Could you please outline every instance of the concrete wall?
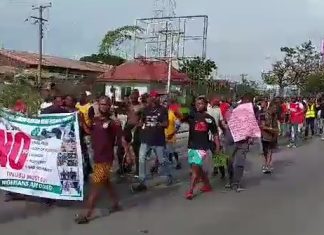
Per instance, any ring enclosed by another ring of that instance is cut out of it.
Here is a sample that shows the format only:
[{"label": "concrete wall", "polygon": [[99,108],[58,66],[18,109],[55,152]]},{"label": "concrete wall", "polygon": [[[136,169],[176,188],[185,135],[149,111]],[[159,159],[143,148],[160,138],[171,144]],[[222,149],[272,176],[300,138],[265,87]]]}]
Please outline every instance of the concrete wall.
[{"label": "concrete wall", "polygon": [[[162,83],[152,83],[154,82],[148,83],[121,83],[115,82],[117,83],[111,83],[109,82],[105,84],[105,95],[112,97],[113,94],[110,90],[112,86],[115,88],[116,97],[116,101],[121,101],[123,100],[122,89],[124,87],[129,87],[132,89],[130,90],[138,89],[141,95],[145,93],[147,93],[152,90],[164,91],[166,89],[166,85]],[[176,91],[181,91],[181,86],[172,86],[171,90]],[[184,94],[185,96],[185,93],[183,90]]]}]

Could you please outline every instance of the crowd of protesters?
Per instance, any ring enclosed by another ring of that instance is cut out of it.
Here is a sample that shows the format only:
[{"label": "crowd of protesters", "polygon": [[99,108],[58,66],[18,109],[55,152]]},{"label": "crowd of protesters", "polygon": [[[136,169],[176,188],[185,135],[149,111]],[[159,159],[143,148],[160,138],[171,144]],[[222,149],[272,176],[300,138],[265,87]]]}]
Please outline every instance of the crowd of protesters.
[{"label": "crowd of protesters", "polygon": [[[117,211],[121,209],[118,196],[111,179],[111,174],[116,153],[118,164],[118,168],[116,172],[119,176],[133,176],[137,179],[137,183],[130,185],[133,192],[147,191],[148,168],[151,174],[163,171],[166,181],[166,185],[172,185],[174,181],[173,172],[182,168],[180,158],[187,157],[190,168],[190,185],[184,197],[189,200],[193,199],[197,190],[204,193],[212,191],[209,177],[220,174],[221,179],[228,180],[225,188],[239,192],[243,190],[242,181],[248,153],[251,145],[259,144],[264,160],[262,171],[266,175],[273,171],[272,157],[273,151],[277,147],[279,136],[289,139],[289,148],[295,148],[302,144],[303,140],[318,135],[324,140],[324,99],[316,98],[309,98],[303,99],[298,97],[284,98],[275,98],[270,101],[266,98],[257,98],[246,95],[236,102],[220,97],[210,97],[200,96],[195,99],[189,113],[183,113],[175,99],[166,96],[162,96],[154,90],[141,96],[138,90],[133,90],[126,102],[124,113],[127,118],[123,121],[116,111],[114,101],[105,95],[94,98],[90,92],[85,92],[76,99],[69,95],[63,97],[59,95],[46,97],[40,108],[40,114],[49,114],[78,112],[80,123],[81,148],[83,156],[85,181],[90,180],[91,188],[86,203],[86,213],[77,215],[76,222],[80,224],[89,222],[100,195],[102,188],[107,189],[113,202],[112,211]],[[255,116],[261,131],[261,139],[249,138],[235,143],[227,123],[230,117],[231,111],[239,105],[252,102],[254,109]],[[189,126],[188,151],[184,156],[177,152],[176,145],[177,140],[176,136],[180,128],[185,123]],[[26,105],[22,100],[18,100],[12,110],[16,112],[25,113],[27,109]],[[5,200],[21,199],[21,195],[8,193]],[[156,157],[151,168],[147,167],[148,160],[151,155]]]}]

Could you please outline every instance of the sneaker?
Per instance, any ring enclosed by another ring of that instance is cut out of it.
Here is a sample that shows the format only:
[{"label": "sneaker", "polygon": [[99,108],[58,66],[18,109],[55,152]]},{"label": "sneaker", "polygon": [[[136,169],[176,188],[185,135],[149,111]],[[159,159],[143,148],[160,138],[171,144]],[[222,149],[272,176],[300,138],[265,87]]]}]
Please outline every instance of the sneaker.
[{"label": "sneaker", "polygon": [[186,199],[188,200],[192,200],[194,196],[193,193],[193,191],[191,190],[187,192],[185,196]]},{"label": "sneaker", "polygon": [[288,144],[287,146],[288,148],[292,148],[293,146],[293,144]]},{"label": "sneaker", "polygon": [[209,185],[205,185],[199,190],[204,193],[212,192],[212,187]]},{"label": "sneaker", "polygon": [[267,171],[266,167],[267,168],[264,164],[262,167],[262,172],[265,173],[266,173],[266,169]]},{"label": "sneaker", "polygon": [[264,168],[264,169],[263,173],[266,174],[272,173],[271,172],[271,168],[267,166]]},{"label": "sneaker", "polygon": [[239,186],[234,190],[238,193],[245,191],[246,191],[246,189],[241,187],[242,186]]},{"label": "sneaker", "polygon": [[233,186],[233,190],[237,192],[238,193],[243,192],[241,191],[245,191],[246,190],[239,185],[235,184]]},{"label": "sneaker", "polygon": [[147,186],[145,184],[141,183],[142,184],[135,185],[131,185],[131,191],[134,192],[142,192],[147,191]]},{"label": "sneaker", "polygon": [[233,184],[229,183],[225,185],[225,189],[232,189],[232,185]]}]

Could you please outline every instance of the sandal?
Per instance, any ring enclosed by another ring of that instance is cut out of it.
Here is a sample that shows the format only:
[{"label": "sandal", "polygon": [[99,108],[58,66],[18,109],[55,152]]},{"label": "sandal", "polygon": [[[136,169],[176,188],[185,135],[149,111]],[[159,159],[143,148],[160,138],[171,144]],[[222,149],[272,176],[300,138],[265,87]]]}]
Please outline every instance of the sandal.
[{"label": "sandal", "polygon": [[193,194],[193,190],[192,192],[191,190],[187,192],[185,196],[186,199],[188,200],[192,200],[194,196]]},{"label": "sandal", "polygon": [[80,224],[88,224],[89,222],[88,216],[87,218],[86,216],[77,214],[75,219],[75,223]]}]

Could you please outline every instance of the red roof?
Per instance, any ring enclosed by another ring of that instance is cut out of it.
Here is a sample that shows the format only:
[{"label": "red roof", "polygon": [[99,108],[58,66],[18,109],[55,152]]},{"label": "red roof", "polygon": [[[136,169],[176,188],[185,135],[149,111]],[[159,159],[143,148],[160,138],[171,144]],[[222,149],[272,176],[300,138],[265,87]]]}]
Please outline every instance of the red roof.
[{"label": "red roof", "polygon": [[[80,61],[71,59],[64,58],[46,55],[43,55],[43,60],[42,62],[43,66],[52,67],[65,68],[78,70],[83,71],[99,72],[103,72],[110,68],[112,66],[100,64]],[[30,66],[37,66],[38,64],[39,59],[39,55],[35,53],[26,52],[20,51],[15,51],[0,49],[0,55],[5,56],[13,60],[16,60]]]},{"label": "red roof", "polygon": [[[116,82],[114,81],[123,82],[162,82],[166,83],[168,75],[168,64],[163,61],[156,61],[136,60],[132,60],[134,61],[129,61],[110,70],[101,75],[97,81],[106,82]],[[171,75],[171,82],[186,83],[190,82],[189,78],[188,78],[187,74],[180,72],[172,66]]]}]

